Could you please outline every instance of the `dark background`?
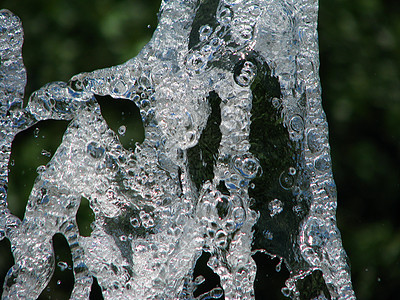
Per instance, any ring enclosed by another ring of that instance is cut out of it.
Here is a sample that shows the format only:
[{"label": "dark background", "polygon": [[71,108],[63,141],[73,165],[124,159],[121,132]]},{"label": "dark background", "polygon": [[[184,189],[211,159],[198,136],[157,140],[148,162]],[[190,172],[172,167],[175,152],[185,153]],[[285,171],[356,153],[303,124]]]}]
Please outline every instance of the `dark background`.
[{"label": "dark background", "polygon": [[[400,170],[400,0],[320,0],[319,30],[321,66],[320,71],[323,95],[323,104],[329,122],[334,174],[338,190],[338,225],[342,233],[343,242],[350,259],[354,288],[358,299],[395,299],[400,281]],[[147,42],[156,26],[159,0],[101,0],[89,1],[67,0],[50,1],[42,0],[2,0],[0,8],[8,8],[19,16],[23,21],[25,36],[23,55],[28,74],[26,96],[50,81],[68,81],[72,75],[122,63],[134,56]],[[15,165],[10,167],[10,210],[22,218],[25,205],[36,174],[36,167],[47,162],[48,158],[40,153],[43,148],[53,154],[60,140],[65,124],[59,122],[50,126],[43,124],[36,139],[31,131],[25,139],[23,150],[16,149]],[[13,262],[7,239],[0,242],[0,265],[1,279]],[[65,299],[69,297],[62,294],[62,286],[69,278],[51,288],[42,298]],[[59,249],[57,261],[68,261],[68,256],[62,237],[56,237],[55,243]],[[272,279],[275,274],[266,275]]]}]

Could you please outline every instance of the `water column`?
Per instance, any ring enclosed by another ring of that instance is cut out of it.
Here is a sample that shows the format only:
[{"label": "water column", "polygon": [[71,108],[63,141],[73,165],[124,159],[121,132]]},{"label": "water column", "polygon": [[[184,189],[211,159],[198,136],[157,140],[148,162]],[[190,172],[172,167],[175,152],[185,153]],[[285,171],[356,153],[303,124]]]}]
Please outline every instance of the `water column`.
[{"label": "water column", "polygon": [[[251,255],[259,251],[280,258],[291,274],[281,292],[294,299],[306,294],[297,283],[319,271],[324,275],[316,296],[337,299],[354,299],[349,271],[336,222],[336,190],[332,175],[326,119],[321,104],[317,34],[318,1],[272,1],[206,0],[202,1],[162,1],[160,9],[159,24],[151,40],[136,57],[121,65],[76,75],[68,82],[51,82],[32,94],[26,107],[22,106],[25,71],[21,58],[22,27],[18,18],[8,11],[1,10],[1,124],[2,200],[1,237],[10,239],[15,263],[5,278],[2,299],[36,299],[48,283],[54,271],[54,253],[51,240],[56,232],[64,235],[71,249],[75,281],[71,299],[87,299],[95,276],[105,299],[253,299],[257,266]],[[40,169],[27,203],[25,215],[22,221],[9,212],[6,202],[7,169],[12,140],[18,132],[46,119],[71,120],[60,145],[48,164]],[[104,118],[97,100],[99,96],[111,96],[113,100],[129,99],[139,106],[146,138],[133,149],[126,149]],[[80,236],[76,216],[82,197],[88,199],[95,218],[90,236]],[[196,291],[206,280],[202,274],[194,276],[196,263],[204,254],[208,255],[207,265],[219,278],[219,285],[199,295]]]}]

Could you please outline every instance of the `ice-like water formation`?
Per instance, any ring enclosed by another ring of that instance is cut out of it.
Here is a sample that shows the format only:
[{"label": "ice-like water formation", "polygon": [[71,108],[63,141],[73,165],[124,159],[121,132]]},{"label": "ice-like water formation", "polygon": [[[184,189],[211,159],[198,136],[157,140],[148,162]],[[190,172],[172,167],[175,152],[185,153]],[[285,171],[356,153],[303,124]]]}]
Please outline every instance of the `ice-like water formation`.
[{"label": "ice-like water formation", "polygon": [[[136,57],[121,65],[74,76],[68,83],[58,82],[49,83],[31,95],[25,108],[22,102],[26,77],[21,52],[23,34],[20,20],[8,10],[0,10],[0,36],[1,72],[0,90],[1,108],[0,239],[9,238],[15,263],[5,278],[2,299],[32,299],[38,297],[51,278],[55,262],[51,238],[58,232],[64,235],[71,249],[75,282],[71,299],[87,299],[95,276],[106,299],[253,299],[256,264],[251,255],[260,250],[282,258],[291,274],[281,292],[295,299],[301,296],[297,281],[321,270],[329,295],[324,295],[322,288],[320,298],[354,299],[349,271],[335,218],[336,194],[331,168],[327,124],[321,105],[317,35],[317,16],[318,4],[316,0],[203,0],[165,1],[161,5],[158,26],[151,40]],[[8,166],[12,141],[17,133],[47,119],[71,120],[59,147],[49,163],[40,169],[27,203],[23,221],[11,214],[7,207]],[[130,99],[139,107],[145,130],[145,140],[133,150],[124,148],[117,137],[125,133],[125,126],[113,132],[104,119],[95,96]],[[196,288],[204,282],[204,276],[194,276],[195,263],[204,252],[209,253],[208,265],[220,278],[221,286],[194,297]],[[87,237],[79,235],[76,216],[82,196],[88,199],[95,215],[92,234]]]}]

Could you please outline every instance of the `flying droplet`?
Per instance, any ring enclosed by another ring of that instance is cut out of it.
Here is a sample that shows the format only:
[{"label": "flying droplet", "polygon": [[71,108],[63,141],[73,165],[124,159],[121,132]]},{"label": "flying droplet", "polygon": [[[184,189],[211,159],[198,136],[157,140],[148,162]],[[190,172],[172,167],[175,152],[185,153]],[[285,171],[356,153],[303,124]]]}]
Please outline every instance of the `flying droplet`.
[{"label": "flying droplet", "polygon": [[61,261],[57,263],[57,266],[61,269],[59,270],[64,271],[68,268],[68,264],[65,262]]},{"label": "flying droplet", "polygon": [[273,199],[275,200],[270,201],[268,205],[268,207],[270,211],[270,216],[273,217],[278,214],[282,212],[283,210],[283,202],[278,199]]},{"label": "flying droplet", "polygon": [[35,128],[33,134],[34,132],[34,137],[37,138],[39,134],[40,130],[39,128]]},{"label": "flying droplet", "polygon": [[122,136],[124,136],[126,132],[126,127],[125,125],[121,125],[118,129],[118,134]]}]

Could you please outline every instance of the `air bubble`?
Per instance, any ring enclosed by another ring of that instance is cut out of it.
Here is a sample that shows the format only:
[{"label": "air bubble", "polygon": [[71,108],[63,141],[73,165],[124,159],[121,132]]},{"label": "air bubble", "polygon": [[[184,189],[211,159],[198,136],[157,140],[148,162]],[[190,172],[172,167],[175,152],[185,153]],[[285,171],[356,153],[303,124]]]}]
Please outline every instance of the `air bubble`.
[{"label": "air bubble", "polygon": [[254,80],[257,74],[257,69],[255,65],[255,64],[250,61],[246,61],[237,67],[234,68],[236,69],[234,77],[237,84],[243,87],[249,86]]},{"label": "air bubble", "polygon": [[186,61],[186,65],[187,69],[191,71],[195,71],[196,73],[200,73],[205,67],[207,63],[208,60],[197,51],[194,51],[188,55]]},{"label": "air bubble", "polygon": [[233,215],[234,219],[237,224],[242,224],[244,222],[245,218],[245,212],[243,208],[241,207],[236,207],[233,211]]},{"label": "air bubble", "polygon": [[195,144],[196,140],[196,131],[194,131],[190,130],[192,131],[187,131],[185,134],[185,143],[187,147],[189,147]]},{"label": "air bubble", "polygon": [[227,7],[223,7],[217,14],[217,21],[222,25],[227,25],[231,22],[232,18],[232,11]]},{"label": "air bubble", "polygon": [[142,88],[143,91],[148,88],[151,87],[151,81],[149,77],[145,75],[142,75],[139,79],[139,83],[141,84]]},{"label": "air bubble", "polygon": [[208,25],[204,25],[200,27],[199,32],[200,37],[200,41],[204,41],[208,39],[212,33],[212,29],[211,26]]},{"label": "air bubble", "polygon": [[322,141],[322,139],[320,133],[315,130],[312,130],[308,133],[307,138],[307,143],[308,147],[312,153],[315,153],[321,151],[323,146]]},{"label": "air bubble", "polygon": [[329,231],[328,231],[326,226],[322,220],[313,217],[309,219],[305,225],[305,235],[306,241],[309,246],[315,247],[319,247],[323,246],[325,242],[329,239]]},{"label": "air bubble", "polygon": [[261,14],[262,10],[258,5],[253,5],[249,7],[249,12],[252,16],[257,17]]},{"label": "air bubble", "polygon": [[143,211],[140,211],[139,215],[141,220],[142,225],[146,228],[150,228],[154,226],[154,221],[150,214]]},{"label": "air bubble", "polygon": [[323,172],[329,169],[330,167],[330,159],[326,156],[319,156],[315,161],[315,169],[319,171]]},{"label": "air bubble", "polygon": [[127,87],[126,83],[121,80],[117,80],[119,81],[114,82],[113,86],[114,86],[113,92],[117,95],[122,95],[127,91]]},{"label": "air bubble", "polygon": [[89,155],[94,158],[97,159],[101,158],[104,155],[105,149],[96,142],[92,141],[87,146],[87,150],[86,150]]},{"label": "air bubble", "polygon": [[283,171],[280,176],[279,178],[279,182],[281,187],[286,190],[290,189],[294,186],[295,180],[294,175],[296,174],[296,170],[294,168],[290,168],[286,171]]},{"label": "air bubble", "polygon": [[218,299],[222,297],[223,296],[223,292],[222,288],[218,287],[210,291],[210,297],[215,298],[213,299]]},{"label": "air bubble", "polygon": [[298,115],[296,115],[292,117],[290,121],[290,128],[297,133],[301,133],[304,129],[304,122],[302,117]]},{"label": "air bubble", "polygon": [[215,37],[210,40],[209,44],[212,48],[214,51],[218,50],[223,43],[223,40],[217,37]]},{"label": "air bubble", "polygon": [[278,109],[281,105],[281,101],[280,99],[275,97],[276,98],[272,98],[271,102],[273,107],[276,109]]},{"label": "air bubble", "polygon": [[261,169],[261,167],[259,163],[255,158],[249,157],[243,156],[245,157],[235,157],[234,160],[234,167],[238,170],[241,175],[247,178],[251,179],[257,176],[257,174]]},{"label": "air bubble", "polygon": [[245,45],[249,43],[253,38],[253,28],[251,25],[245,24],[239,24],[241,25],[237,25],[233,30],[236,38],[236,42],[242,45]]}]

